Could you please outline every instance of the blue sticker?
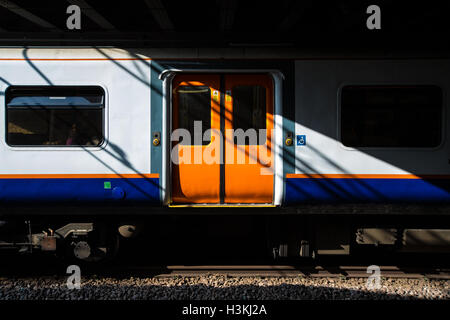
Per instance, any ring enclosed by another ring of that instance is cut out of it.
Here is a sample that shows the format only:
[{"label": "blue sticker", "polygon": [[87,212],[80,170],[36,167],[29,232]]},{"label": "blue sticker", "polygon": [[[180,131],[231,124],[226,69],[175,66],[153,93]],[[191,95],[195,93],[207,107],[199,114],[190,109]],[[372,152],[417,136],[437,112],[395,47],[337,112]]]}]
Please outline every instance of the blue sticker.
[{"label": "blue sticker", "polygon": [[306,145],[306,135],[299,135],[295,136],[297,137],[297,146],[301,146]]}]

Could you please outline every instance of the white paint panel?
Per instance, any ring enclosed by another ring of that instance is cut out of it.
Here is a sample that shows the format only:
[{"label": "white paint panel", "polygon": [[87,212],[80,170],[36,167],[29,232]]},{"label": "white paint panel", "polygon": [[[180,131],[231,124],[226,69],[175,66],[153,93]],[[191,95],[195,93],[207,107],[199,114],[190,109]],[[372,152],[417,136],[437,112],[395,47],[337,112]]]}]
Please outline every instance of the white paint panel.
[{"label": "white paint panel", "polygon": [[[307,146],[295,146],[296,162],[296,173],[315,174],[450,174],[448,132],[449,125],[447,105],[447,94],[450,88],[450,60],[402,60],[382,61],[364,60],[310,61],[296,61],[295,66],[295,122],[295,135],[306,135]],[[439,148],[431,149],[410,149],[366,148],[354,149],[343,146],[339,140],[338,114],[338,93],[341,87],[347,85],[369,85],[367,84],[380,85],[392,84],[401,85],[437,85],[442,88],[444,95],[444,128],[443,143]]]},{"label": "white paint panel", "polygon": [[[68,174],[119,173],[123,174],[142,173],[150,173],[150,146],[151,142],[150,123],[150,69],[148,61],[127,60],[123,61],[104,60],[100,61],[80,61],[4,60],[0,59],[0,174]],[[27,147],[11,147],[5,144],[5,91],[9,85],[93,85],[102,86],[106,93],[106,104],[105,117],[107,142],[102,148],[94,147],[89,148]],[[72,55],[67,51],[63,58],[80,58],[80,52],[72,49]],[[8,55],[7,51],[0,51],[0,57]]]}]

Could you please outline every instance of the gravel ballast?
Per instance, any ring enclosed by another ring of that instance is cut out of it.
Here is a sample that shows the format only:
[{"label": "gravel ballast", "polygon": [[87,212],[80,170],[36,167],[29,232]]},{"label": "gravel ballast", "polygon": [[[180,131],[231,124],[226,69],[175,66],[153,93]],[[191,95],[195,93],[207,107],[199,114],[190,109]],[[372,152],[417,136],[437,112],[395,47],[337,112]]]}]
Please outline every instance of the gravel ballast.
[{"label": "gravel ballast", "polygon": [[369,289],[366,284],[368,278],[324,278],[302,277],[242,277],[218,275],[204,275],[206,276],[186,277],[177,276],[169,277],[139,278],[132,277],[120,279],[91,276],[81,278],[81,289],[68,289],[65,277],[13,278],[0,278],[0,300],[26,300],[30,299],[51,300],[84,300],[88,299],[103,300],[138,300],[143,299],[162,300],[185,299],[199,300],[220,299],[230,300],[303,299],[343,300],[364,299],[390,300],[395,299],[450,299],[450,280],[389,278],[381,280],[379,289]]}]

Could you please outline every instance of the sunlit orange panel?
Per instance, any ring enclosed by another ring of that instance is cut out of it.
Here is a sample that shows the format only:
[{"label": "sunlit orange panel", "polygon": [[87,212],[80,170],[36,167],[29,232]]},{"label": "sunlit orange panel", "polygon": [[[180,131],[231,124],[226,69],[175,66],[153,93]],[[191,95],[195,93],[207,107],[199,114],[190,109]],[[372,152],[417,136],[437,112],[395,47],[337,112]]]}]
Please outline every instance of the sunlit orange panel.
[{"label": "sunlit orange panel", "polygon": [[[183,138],[181,142],[173,142],[171,156],[172,164],[172,203],[220,203],[220,165],[219,161],[211,163],[210,159],[205,159],[205,153],[213,156],[220,156],[220,147],[218,133],[220,129],[220,94],[219,90],[220,84],[220,76],[210,75],[191,75],[185,74],[176,77],[173,81],[172,91],[173,105],[172,113],[173,117],[173,136],[177,129],[181,129],[190,136],[190,140]],[[195,122],[202,124],[199,131],[196,137]],[[215,131],[207,133],[207,129],[216,129]]]},{"label": "sunlit orange panel", "polygon": [[[272,168],[273,160],[271,146],[273,123],[273,86],[271,78],[265,75],[227,75],[225,79],[226,97],[225,107],[226,111],[225,128],[235,130],[234,136],[226,135],[225,144],[225,203],[273,203],[273,172]],[[251,140],[251,138],[235,132],[240,129],[242,133],[256,131],[256,139]]]}]

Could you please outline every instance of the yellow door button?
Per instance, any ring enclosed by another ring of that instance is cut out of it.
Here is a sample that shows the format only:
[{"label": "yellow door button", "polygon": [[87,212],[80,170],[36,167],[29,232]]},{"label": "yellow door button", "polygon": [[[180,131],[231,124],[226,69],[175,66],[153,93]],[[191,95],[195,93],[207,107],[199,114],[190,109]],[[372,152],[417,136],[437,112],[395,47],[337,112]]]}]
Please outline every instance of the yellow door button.
[{"label": "yellow door button", "polygon": [[154,146],[158,146],[160,144],[160,140],[158,138],[154,138],[156,139],[153,139],[153,144]]},{"label": "yellow door button", "polygon": [[288,138],[285,140],[285,144],[288,146],[291,146],[293,143],[293,139],[292,138]]}]

